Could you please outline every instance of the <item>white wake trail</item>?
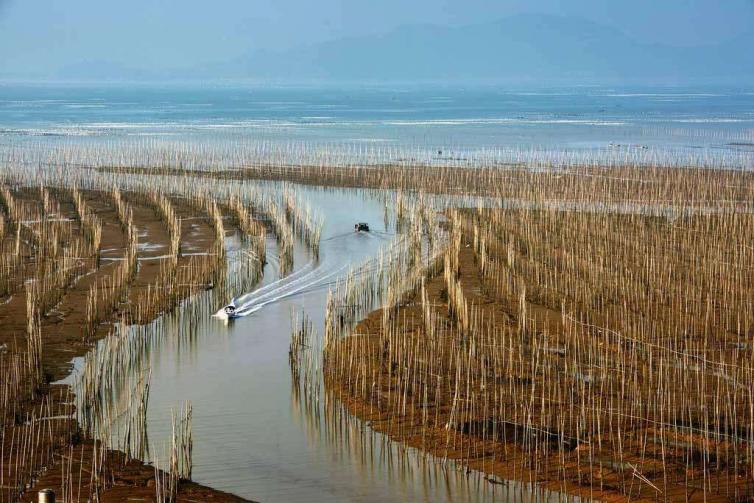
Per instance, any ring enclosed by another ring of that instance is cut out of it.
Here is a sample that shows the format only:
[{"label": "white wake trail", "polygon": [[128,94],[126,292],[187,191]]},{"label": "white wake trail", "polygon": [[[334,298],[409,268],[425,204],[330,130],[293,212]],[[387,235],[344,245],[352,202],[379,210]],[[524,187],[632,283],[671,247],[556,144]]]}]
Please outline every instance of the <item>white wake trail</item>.
[{"label": "white wake trail", "polygon": [[[297,294],[306,292],[317,286],[329,283],[327,280],[345,270],[349,265],[345,265],[340,268],[325,275],[317,278],[313,281],[299,286],[293,289],[289,289],[289,284],[285,288],[281,288],[237,307],[236,312],[236,317],[243,317],[254,313],[266,306]],[[266,298],[266,300],[260,302],[261,298]]]},{"label": "white wake trail", "polygon": [[[314,261],[310,261],[298,270],[291,274],[270,283],[260,288],[239,296],[236,300],[238,302],[246,302],[249,300],[262,296],[263,293],[271,289],[276,290],[284,287],[288,285],[293,284],[318,272],[318,270],[315,270],[306,271],[313,265]],[[301,274],[307,272],[302,277]]]}]

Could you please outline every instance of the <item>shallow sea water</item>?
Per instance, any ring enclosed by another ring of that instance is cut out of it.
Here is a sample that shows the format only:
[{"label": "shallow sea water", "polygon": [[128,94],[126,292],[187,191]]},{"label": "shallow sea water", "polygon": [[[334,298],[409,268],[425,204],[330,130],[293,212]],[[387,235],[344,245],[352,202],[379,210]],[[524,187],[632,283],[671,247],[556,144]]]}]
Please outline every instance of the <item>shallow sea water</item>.
[{"label": "shallow sea water", "polygon": [[195,85],[166,84],[162,85],[27,85],[0,83],[0,150],[75,145],[205,145],[232,143],[232,148],[264,153],[282,145],[307,150],[326,150],[356,160],[374,154],[381,160],[414,159],[424,162],[445,163],[481,158],[510,162],[534,160],[677,162],[742,167],[754,167],[754,88],[661,87],[611,88],[598,87],[534,88],[413,86],[393,87],[256,87],[237,84]]}]

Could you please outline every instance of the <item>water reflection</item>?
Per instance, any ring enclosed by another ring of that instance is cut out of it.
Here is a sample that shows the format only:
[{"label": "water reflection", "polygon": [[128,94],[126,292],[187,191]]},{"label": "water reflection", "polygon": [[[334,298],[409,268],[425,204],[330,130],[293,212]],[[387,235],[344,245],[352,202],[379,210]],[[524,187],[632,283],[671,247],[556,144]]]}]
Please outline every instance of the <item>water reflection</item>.
[{"label": "water reflection", "polygon": [[[172,313],[154,322],[148,336],[134,328],[126,336],[148,338],[141,344],[139,368],[149,368],[152,376],[147,417],[151,456],[166,460],[165,447],[171,435],[171,412],[189,401],[193,404],[194,480],[260,501],[515,501],[560,499],[556,496],[517,482],[491,483],[479,472],[467,472],[454,464],[397,444],[349,414],[323,387],[320,362],[325,309],[331,271],[345,270],[368,259],[393,238],[384,202],[369,191],[300,188],[302,195],[326,217],[319,260],[314,260],[300,243],[294,248],[294,273],[281,282],[272,260],[251,300],[312,273],[311,278],[326,278],[288,295],[280,295],[249,316],[225,324],[210,316],[231,298],[247,293],[246,286],[229,281],[224,287],[201,293]],[[292,312],[309,314],[314,335],[308,344],[307,383],[291,375],[288,358]],[[376,233],[355,234],[353,221],[368,221]],[[229,239],[229,270],[235,270],[233,264],[240,241]],[[275,241],[270,237],[269,250],[275,250]]]},{"label": "water reflection", "polygon": [[352,416],[341,402],[326,390],[321,401],[293,385],[291,396],[293,413],[299,416],[301,426],[305,431],[313,447],[327,447],[339,464],[352,466],[364,483],[389,484],[406,499],[415,500],[440,501],[575,501],[575,498],[549,491],[528,483],[496,479],[474,470],[469,470],[451,460],[438,458],[432,455],[390,440],[387,436],[375,431],[362,421]]}]

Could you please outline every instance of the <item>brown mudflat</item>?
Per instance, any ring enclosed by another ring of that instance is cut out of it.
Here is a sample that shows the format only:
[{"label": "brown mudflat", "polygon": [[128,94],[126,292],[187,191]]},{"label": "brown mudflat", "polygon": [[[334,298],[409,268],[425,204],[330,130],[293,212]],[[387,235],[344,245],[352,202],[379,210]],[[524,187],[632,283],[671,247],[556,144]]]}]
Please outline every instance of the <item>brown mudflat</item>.
[{"label": "brown mudflat", "polygon": [[558,201],[565,204],[581,202],[589,203],[629,205],[647,203],[658,205],[682,204],[691,207],[703,207],[734,204],[749,207],[754,193],[754,171],[734,169],[710,169],[693,167],[635,166],[580,166],[532,168],[517,164],[465,167],[416,164],[408,165],[386,164],[382,165],[316,166],[258,164],[234,169],[200,170],[165,167],[142,168],[138,167],[120,167],[98,168],[99,171],[150,175],[172,175],[233,180],[259,180],[288,181],[300,184],[331,187],[365,188],[410,191],[423,191],[427,193],[485,196],[513,201]]},{"label": "brown mudflat", "polygon": [[391,309],[373,312],[327,354],[326,385],[353,413],[396,440],[501,478],[528,481],[564,493],[608,501],[748,501],[754,495],[752,356],[752,308],[754,217],[751,213],[700,213],[672,218],[645,215],[558,210],[477,210],[450,212],[452,231],[441,274],[427,279],[423,287]]},{"label": "brown mudflat", "polygon": [[[70,386],[49,384],[70,375],[72,359],[90,352],[95,342],[109,333],[114,321],[146,323],[195,292],[211,285],[214,273],[211,258],[215,237],[206,213],[179,200],[172,201],[182,221],[181,248],[195,254],[179,257],[171,273],[179,286],[166,293],[164,276],[171,267],[167,255],[170,244],[169,230],[158,213],[140,194],[123,194],[133,214],[133,226],[139,233],[138,268],[132,278],[114,279],[126,256],[129,238],[110,195],[95,191],[81,191],[87,215],[95,215],[102,228],[97,253],[89,253],[85,226],[68,190],[53,190],[42,192],[38,189],[10,189],[17,211],[23,213],[24,223],[20,231],[11,227],[7,208],[0,207],[5,229],[0,235],[0,257],[13,266],[4,277],[0,300],[0,374],[4,381],[0,386],[0,420],[2,424],[0,479],[0,501],[36,501],[36,490],[52,487],[60,501],[87,501],[95,495],[101,501],[155,501],[156,468],[85,439],[74,419]],[[27,292],[31,284],[54,290],[54,297],[37,294],[37,304],[45,308],[38,315],[37,327],[41,336],[40,376],[29,371],[30,331]],[[181,479],[175,501],[245,501],[233,495]],[[63,250],[75,250],[80,255],[65,263]],[[55,270],[62,263],[70,265],[71,271]],[[117,295],[107,293],[117,286]],[[83,327],[94,326],[90,334]]]}]

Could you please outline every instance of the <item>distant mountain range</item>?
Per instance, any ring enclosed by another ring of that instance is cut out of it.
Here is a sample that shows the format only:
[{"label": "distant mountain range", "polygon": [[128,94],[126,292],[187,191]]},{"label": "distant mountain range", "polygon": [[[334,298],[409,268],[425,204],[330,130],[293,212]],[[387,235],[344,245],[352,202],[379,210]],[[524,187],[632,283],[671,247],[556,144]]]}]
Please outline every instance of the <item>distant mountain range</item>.
[{"label": "distant mountain range", "polygon": [[195,68],[170,69],[157,73],[132,68],[119,70],[109,63],[83,63],[62,69],[59,78],[109,78],[252,79],[295,82],[315,81],[450,81],[454,82],[489,81],[548,84],[581,83],[651,83],[666,84],[711,83],[730,84],[754,82],[754,31],[722,44],[706,45],[702,37],[697,48],[642,44],[614,29],[578,18],[541,15],[517,15],[493,22],[459,28],[424,25],[405,26],[384,35],[341,39],[282,52],[258,51],[232,61],[223,61]]}]

